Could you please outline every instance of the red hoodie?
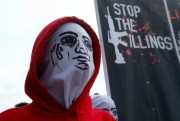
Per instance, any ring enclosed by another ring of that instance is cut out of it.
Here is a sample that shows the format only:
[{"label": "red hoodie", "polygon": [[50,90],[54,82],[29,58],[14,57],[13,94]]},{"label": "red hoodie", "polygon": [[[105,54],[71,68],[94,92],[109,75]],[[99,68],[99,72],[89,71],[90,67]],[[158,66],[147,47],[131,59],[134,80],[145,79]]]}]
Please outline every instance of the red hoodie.
[{"label": "red hoodie", "polygon": [[[23,107],[10,109],[5,111],[0,114],[0,121],[115,121],[115,119],[108,112],[98,109],[93,109],[92,107],[92,103],[91,99],[89,95],[90,90],[96,78],[99,71],[101,54],[99,41],[97,36],[93,30],[87,23],[82,20],[75,17],[64,17],[56,20],[55,20],[49,24],[41,31],[36,40],[33,47],[30,66],[26,79],[25,86],[25,91],[28,96],[33,100],[32,103],[28,104],[28,105]],[[50,36],[61,26],[68,22],[73,22],[78,24],[82,26],[87,32],[90,36],[92,40],[93,53],[93,57],[95,68],[93,75],[85,86],[82,92],[78,97],[72,104],[68,109],[64,108],[47,90],[46,88],[41,82],[39,75],[40,71],[39,70],[45,53],[47,42]]]}]

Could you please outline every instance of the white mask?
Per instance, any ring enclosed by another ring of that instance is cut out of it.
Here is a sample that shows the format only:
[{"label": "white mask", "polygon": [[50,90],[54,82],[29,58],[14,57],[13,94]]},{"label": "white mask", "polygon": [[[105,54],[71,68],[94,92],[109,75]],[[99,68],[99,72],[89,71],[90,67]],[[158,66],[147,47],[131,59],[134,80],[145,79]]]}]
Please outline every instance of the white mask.
[{"label": "white mask", "polygon": [[59,27],[51,37],[48,42],[44,58],[42,64],[40,68],[41,72],[40,80],[41,80],[43,85],[47,88],[48,92],[63,106],[67,109],[71,106],[72,102],[76,100],[77,98],[82,92],[84,88],[92,76],[94,72],[95,67],[94,66],[93,56],[92,43],[91,39],[88,33],[79,25],[75,23],[71,22],[69,22]]}]

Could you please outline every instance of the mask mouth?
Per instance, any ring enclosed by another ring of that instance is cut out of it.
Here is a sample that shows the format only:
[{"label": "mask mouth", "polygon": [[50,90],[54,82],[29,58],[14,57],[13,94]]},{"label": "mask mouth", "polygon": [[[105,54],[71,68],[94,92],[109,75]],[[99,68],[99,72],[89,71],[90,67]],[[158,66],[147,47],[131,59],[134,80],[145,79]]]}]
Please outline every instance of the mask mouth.
[{"label": "mask mouth", "polygon": [[80,55],[80,56],[73,57],[72,59],[79,61],[78,62],[76,66],[75,64],[76,67],[82,70],[84,70],[88,69],[88,62],[90,61],[90,57],[88,56],[84,56]]},{"label": "mask mouth", "polygon": [[74,59],[82,63],[86,63],[90,61],[90,57],[88,56],[84,56],[80,55],[80,56],[73,57],[72,59]]}]

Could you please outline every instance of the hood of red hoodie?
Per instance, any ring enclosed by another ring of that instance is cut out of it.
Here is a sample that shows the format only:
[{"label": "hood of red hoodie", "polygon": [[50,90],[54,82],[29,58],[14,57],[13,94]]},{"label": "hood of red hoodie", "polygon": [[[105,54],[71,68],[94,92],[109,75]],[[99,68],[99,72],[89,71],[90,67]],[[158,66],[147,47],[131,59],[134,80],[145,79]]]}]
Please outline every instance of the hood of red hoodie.
[{"label": "hood of red hoodie", "polygon": [[[101,54],[99,40],[96,34],[89,24],[88,24],[84,21],[83,20],[73,16],[67,16],[69,17],[65,17],[57,19],[53,21],[46,26],[44,28],[37,37],[34,44],[32,51],[31,58],[30,66],[27,75],[25,83],[25,91],[28,96],[33,100],[33,103],[38,110],[38,108],[41,110],[54,113],[54,114],[67,115],[88,115],[92,113],[93,112],[91,99],[89,95],[90,90],[96,78],[99,71],[101,56]],[[47,45],[48,40],[49,38],[59,27],[68,22],[73,22],[78,24],[83,27],[90,36],[92,41],[93,52],[93,56],[95,68],[93,76],[90,79],[86,85],[84,89],[80,95],[70,107],[70,108],[66,109],[54,98],[49,94],[47,90],[42,84],[39,76],[40,70],[39,70],[44,56]]]}]

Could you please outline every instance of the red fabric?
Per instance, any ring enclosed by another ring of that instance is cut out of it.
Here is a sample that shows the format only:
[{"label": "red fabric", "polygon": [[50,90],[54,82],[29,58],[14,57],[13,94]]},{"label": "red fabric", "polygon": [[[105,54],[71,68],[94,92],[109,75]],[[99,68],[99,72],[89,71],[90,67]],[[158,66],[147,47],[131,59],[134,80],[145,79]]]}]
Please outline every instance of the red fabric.
[{"label": "red fabric", "polygon": [[[89,95],[89,92],[96,78],[99,71],[101,55],[99,41],[97,36],[93,30],[87,23],[82,20],[75,17],[64,17],[56,20],[47,25],[40,33],[37,38],[34,44],[31,57],[31,61],[29,70],[26,78],[25,87],[25,91],[28,96],[33,100],[32,103],[24,107],[11,109],[7,110],[0,114],[0,121],[115,121],[115,120],[108,112],[101,110],[96,110],[92,108],[92,104],[91,99]],[[38,70],[43,58],[46,47],[46,44],[48,39],[51,35],[58,27],[67,22],[74,22],[80,24],[87,31],[90,36],[92,40],[93,48],[93,53],[95,66],[95,70],[94,74],[90,80],[81,94],[71,106],[68,110],[64,109],[48,92],[44,86],[41,83],[38,76]]]}]

